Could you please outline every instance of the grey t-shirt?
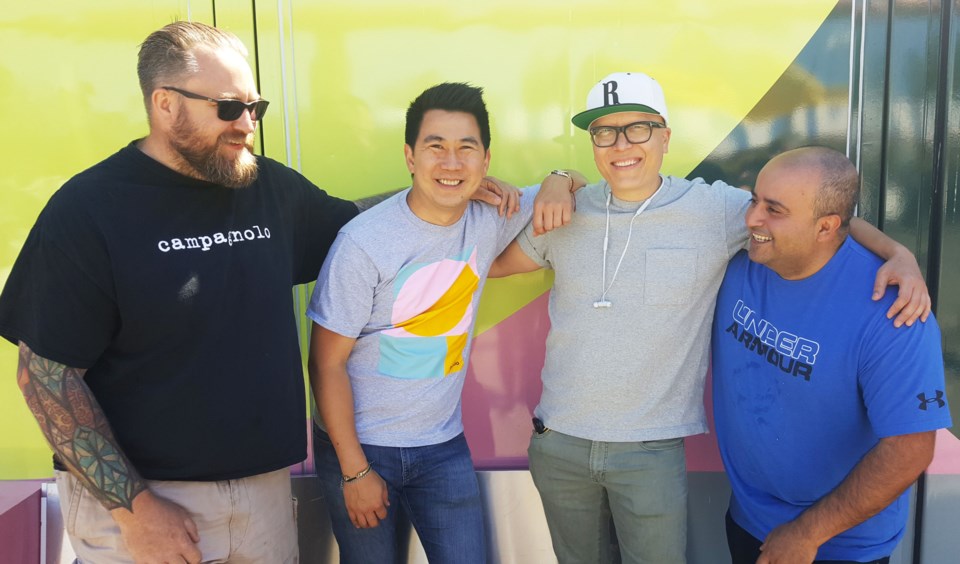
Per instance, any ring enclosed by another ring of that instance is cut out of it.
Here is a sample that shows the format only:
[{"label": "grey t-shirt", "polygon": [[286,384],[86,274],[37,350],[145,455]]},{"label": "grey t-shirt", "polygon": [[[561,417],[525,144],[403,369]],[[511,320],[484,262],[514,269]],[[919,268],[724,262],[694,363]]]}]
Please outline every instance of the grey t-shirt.
[{"label": "grey t-shirt", "polygon": [[[529,228],[519,236],[520,246],[533,261],[556,272],[549,303],[551,327],[547,340],[541,401],[535,412],[551,429],[582,438],[603,441],[644,441],[686,436],[706,431],[703,391],[709,356],[709,338],[717,294],[728,260],[749,241],[744,216],[751,194],[718,181],[714,184],[663,176],[663,187],[633,224],[629,246],[623,255],[631,223],[640,204],[611,198],[609,209],[609,244],[606,261],[607,308],[594,308],[603,293],[603,253],[608,185],[604,182],[587,186],[577,193],[577,211],[569,226],[535,238]],[[615,279],[610,283],[622,253],[624,258]]]},{"label": "grey t-shirt", "polygon": [[479,300],[491,263],[531,218],[536,187],[523,190],[520,212],[509,219],[499,216],[494,206],[471,201],[460,221],[447,227],[430,224],[417,217],[407,205],[407,189],[360,215],[342,228],[321,270],[307,314],[314,322],[338,334],[358,338],[346,365],[354,396],[356,428],[361,443],[383,446],[410,447],[438,444],[462,433],[460,398]]}]

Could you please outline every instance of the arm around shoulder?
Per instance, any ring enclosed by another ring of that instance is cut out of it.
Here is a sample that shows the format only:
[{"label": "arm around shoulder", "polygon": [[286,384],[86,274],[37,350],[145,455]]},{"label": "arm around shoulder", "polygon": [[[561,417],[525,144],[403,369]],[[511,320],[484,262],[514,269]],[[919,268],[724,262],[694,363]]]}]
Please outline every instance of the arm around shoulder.
[{"label": "arm around shoulder", "polygon": [[523,250],[515,238],[494,261],[488,274],[488,278],[498,278],[521,273],[532,272],[538,270],[542,267],[530,258]]},{"label": "arm around shoulder", "polygon": [[877,272],[872,299],[879,300],[885,292],[887,286],[899,286],[898,297],[888,310],[887,317],[894,320],[894,326],[899,327],[905,324],[910,327],[918,318],[925,323],[931,311],[932,301],[915,256],[904,246],[883,233],[861,218],[852,218],[850,224],[850,235],[860,244],[886,261]]},{"label": "arm around shoulder", "polygon": [[557,170],[553,171],[545,177],[541,184],[541,188],[534,201],[534,209],[532,222],[535,235],[541,235],[568,224],[571,220],[575,209],[576,198],[575,193],[589,182],[584,175],[577,170]]}]

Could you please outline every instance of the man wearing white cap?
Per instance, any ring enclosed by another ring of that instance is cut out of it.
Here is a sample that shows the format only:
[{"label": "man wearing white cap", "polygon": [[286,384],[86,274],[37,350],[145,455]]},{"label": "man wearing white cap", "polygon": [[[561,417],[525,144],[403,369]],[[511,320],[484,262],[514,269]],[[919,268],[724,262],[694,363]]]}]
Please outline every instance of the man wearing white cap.
[{"label": "man wearing white cap", "polygon": [[[536,237],[531,225],[497,258],[491,277],[546,268],[555,269],[555,280],[549,303],[551,326],[542,376],[543,394],[534,416],[535,431],[529,448],[530,470],[542,498],[555,552],[560,562],[610,562],[610,522],[612,516],[623,562],[684,563],[686,544],[686,482],[683,437],[707,431],[703,400],[711,324],[717,292],[728,260],[748,243],[748,232],[743,221],[751,194],[721,182],[712,185],[659,174],[671,135],[663,92],[657,82],[642,73],[613,73],[594,86],[587,97],[587,109],[572,118],[574,125],[589,132],[602,181],[585,187],[576,194],[577,212],[567,228]],[[861,220],[853,220],[852,236],[889,261],[878,275],[877,286],[899,283],[902,297],[891,307],[899,325],[929,314],[929,302],[916,261],[906,249]]]}]

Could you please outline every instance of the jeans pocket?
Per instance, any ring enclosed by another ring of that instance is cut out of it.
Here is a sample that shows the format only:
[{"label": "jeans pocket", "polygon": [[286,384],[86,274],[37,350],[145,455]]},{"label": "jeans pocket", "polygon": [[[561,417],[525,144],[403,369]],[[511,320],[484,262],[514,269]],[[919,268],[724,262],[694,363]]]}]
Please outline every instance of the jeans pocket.
[{"label": "jeans pocket", "polygon": [[537,432],[536,430],[532,430],[531,435],[531,441],[538,441],[543,440],[552,434],[553,434],[553,430],[548,428],[541,432]]},{"label": "jeans pocket", "polygon": [[119,534],[119,528],[109,512],[95,496],[89,491],[87,487],[74,477],[70,476],[72,487],[69,519],[65,524],[65,528],[70,535],[79,539],[101,539]]},{"label": "jeans pocket", "polygon": [[77,516],[84,488],[69,472],[55,470],[56,477],[62,515],[66,532],[72,536],[76,535],[76,530]]},{"label": "jeans pocket", "polygon": [[640,441],[639,444],[641,449],[652,452],[668,451],[683,446],[684,439],[681,437],[675,438],[646,441]]}]

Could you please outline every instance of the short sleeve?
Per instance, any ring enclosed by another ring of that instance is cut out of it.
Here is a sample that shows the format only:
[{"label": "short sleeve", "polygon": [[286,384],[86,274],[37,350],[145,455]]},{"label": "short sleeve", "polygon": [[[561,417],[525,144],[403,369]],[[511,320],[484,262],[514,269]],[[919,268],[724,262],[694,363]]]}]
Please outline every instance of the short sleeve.
[{"label": "short sleeve", "polygon": [[55,195],[37,220],[14,264],[0,298],[0,334],[12,342],[23,341],[39,356],[70,366],[81,368],[90,368],[109,345],[119,327],[112,271],[108,250],[92,219],[85,215],[81,208],[69,205]]},{"label": "short sleeve", "polygon": [[364,252],[348,234],[342,232],[335,241],[322,267],[306,314],[313,321],[327,329],[344,336],[354,338],[359,337],[371,318],[374,298],[379,278],[379,273],[371,258]]},{"label": "short sleeve", "polygon": [[332,196],[312,183],[295,171],[289,170],[299,184],[300,196],[297,211],[298,224],[295,236],[295,266],[294,279],[297,285],[315,280],[328,252],[342,227],[359,213],[355,203]]},{"label": "short sleeve", "polygon": [[548,259],[548,252],[550,240],[552,239],[552,231],[535,237],[532,222],[517,236],[516,239],[522,251],[533,261],[542,268],[553,268]]},{"label": "short sleeve", "polygon": [[728,257],[733,257],[739,250],[748,248],[749,236],[749,231],[746,226],[745,215],[751,200],[751,193],[745,190],[734,187],[721,181],[713,182],[712,188],[722,191],[724,204],[724,220]]},{"label": "short sleeve", "polygon": [[940,329],[932,315],[926,322],[897,328],[884,315],[878,315],[862,344],[861,358],[865,360],[859,370],[859,380],[871,425],[877,435],[883,437],[935,430],[951,425],[949,406],[946,401]]},{"label": "short sleeve", "polygon": [[532,218],[534,201],[540,189],[540,185],[533,185],[521,189],[520,210],[509,218],[504,217],[504,223],[502,228],[498,231],[497,254],[503,251],[521,232],[530,222]]}]

